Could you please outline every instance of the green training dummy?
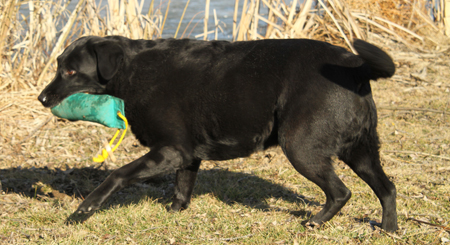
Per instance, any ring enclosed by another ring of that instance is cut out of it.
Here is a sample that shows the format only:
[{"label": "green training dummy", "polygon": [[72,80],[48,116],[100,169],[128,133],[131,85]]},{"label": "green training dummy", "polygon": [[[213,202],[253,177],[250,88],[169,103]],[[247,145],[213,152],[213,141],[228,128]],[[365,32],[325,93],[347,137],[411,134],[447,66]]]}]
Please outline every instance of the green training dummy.
[{"label": "green training dummy", "polygon": [[[113,128],[118,128],[117,132],[109,143],[105,145],[105,149],[102,150],[102,154],[92,159],[96,162],[104,162],[109,155],[114,162],[114,157],[111,153],[118,147],[125,135],[128,125],[128,123],[125,117],[124,104],[124,100],[108,95],[101,95],[80,93],[76,93],[68,97],[55,107],[51,108],[51,112],[56,116],[71,120],[81,120],[95,122]],[[125,129],[117,144],[111,149],[113,143],[120,131],[120,129]]]},{"label": "green training dummy", "polygon": [[55,107],[51,108],[51,112],[55,115],[59,117],[71,120],[81,120],[94,122],[102,124],[108,127],[115,128],[125,129],[125,122],[118,116],[118,112],[125,116],[124,107],[124,100],[108,95],[87,94],[83,93],[77,93],[68,97]]}]

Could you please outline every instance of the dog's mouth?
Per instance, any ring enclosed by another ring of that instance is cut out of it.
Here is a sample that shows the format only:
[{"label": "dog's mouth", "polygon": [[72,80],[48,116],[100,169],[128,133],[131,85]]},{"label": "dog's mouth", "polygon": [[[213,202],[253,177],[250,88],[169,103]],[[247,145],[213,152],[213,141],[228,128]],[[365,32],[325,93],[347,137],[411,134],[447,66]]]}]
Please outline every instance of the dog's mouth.
[{"label": "dog's mouth", "polygon": [[82,90],[71,93],[67,93],[69,94],[63,96],[59,96],[58,94],[51,95],[47,95],[43,94],[39,95],[38,100],[42,103],[44,107],[48,108],[52,108],[58,105],[59,104],[68,97],[74,94],[80,93],[91,94],[101,94],[101,91],[97,91],[96,89],[85,89],[87,90]]}]

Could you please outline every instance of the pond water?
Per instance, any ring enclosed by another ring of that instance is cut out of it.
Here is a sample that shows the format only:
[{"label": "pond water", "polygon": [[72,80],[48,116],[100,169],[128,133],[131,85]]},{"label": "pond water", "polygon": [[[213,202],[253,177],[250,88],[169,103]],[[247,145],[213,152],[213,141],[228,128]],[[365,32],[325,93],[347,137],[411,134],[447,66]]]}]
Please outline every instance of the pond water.
[{"label": "pond water", "polygon": [[[223,39],[232,40],[232,27],[235,1],[231,0],[210,0],[208,31],[215,29],[214,16],[214,9],[216,10],[216,14],[219,21],[219,25],[224,32],[219,31],[219,39]],[[192,22],[185,34],[189,34],[194,26],[196,27],[192,31],[190,38],[194,38],[194,36],[203,33],[205,12],[206,0],[190,0],[177,37],[179,38],[191,20]],[[175,33],[187,2],[187,0],[171,0],[170,2],[168,16],[166,20],[162,37],[164,38],[173,37]],[[154,0],[154,9],[160,9],[163,15],[165,14],[169,0]],[[143,0],[143,14],[147,14],[150,6],[151,0]],[[73,9],[77,3],[75,1],[69,6]],[[243,0],[241,0],[240,7],[242,9]],[[213,35],[209,35],[209,39],[213,39]]]},{"label": "pond water", "polygon": [[[218,19],[220,28],[218,38],[219,39],[231,40],[232,38],[233,18],[235,1],[231,0],[210,0],[208,31],[215,30],[214,9],[216,10],[216,14]],[[188,38],[195,38],[196,35],[203,34],[206,0],[190,0],[189,4],[184,17],[177,36],[179,39],[187,26],[189,25],[185,37],[190,33],[192,34]],[[175,33],[188,0],[171,0],[170,2],[168,16],[164,28],[162,37],[164,38],[173,37]],[[169,0],[154,0],[154,9],[159,9],[163,15],[165,14]],[[151,0],[138,0],[139,4],[143,2],[142,14],[147,14],[150,6]],[[28,4],[23,4],[20,11],[25,16],[29,14]],[[68,6],[69,11],[73,11],[79,1],[72,0]],[[99,4],[101,9],[105,9],[107,2],[106,0],[95,0],[97,4]],[[243,0],[239,0],[239,14],[242,10]],[[214,34],[209,34],[208,39],[214,39]],[[104,10],[99,13],[104,17],[106,13]],[[261,12],[265,12],[263,8]],[[291,0],[285,1],[290,2]]]}]

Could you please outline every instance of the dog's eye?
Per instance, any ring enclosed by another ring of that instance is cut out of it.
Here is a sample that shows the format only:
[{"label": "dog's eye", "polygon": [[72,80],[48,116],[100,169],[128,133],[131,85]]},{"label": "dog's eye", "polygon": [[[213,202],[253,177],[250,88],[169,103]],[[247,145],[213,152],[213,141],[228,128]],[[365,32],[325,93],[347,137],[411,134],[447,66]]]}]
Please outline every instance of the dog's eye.
[{"label": "dog's eye", "polygon": [[77,73],[76,72],[75,70],[67,70],[66,73],[67,75],[71,76]]}]

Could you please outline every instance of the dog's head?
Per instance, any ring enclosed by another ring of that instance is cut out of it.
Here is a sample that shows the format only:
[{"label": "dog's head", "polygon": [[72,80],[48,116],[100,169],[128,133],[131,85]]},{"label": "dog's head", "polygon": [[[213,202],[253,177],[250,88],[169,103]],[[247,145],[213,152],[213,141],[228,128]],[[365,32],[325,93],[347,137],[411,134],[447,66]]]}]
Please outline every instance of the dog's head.
[{"label": "dog's head", "polygon": [[77,40],[67,47],[61,55],[57,59],[57,70],[54,78],[41,93],[38,98],[41,103],[46,107],[52,107],[58,104],[67,97],[76,93],[85,93],[102,94],[106,92],[106,85],[115,75],[121,66],[123,60],[124,52],[120,44],[117,40],[90,36],[92,37],[84,37]]}]

